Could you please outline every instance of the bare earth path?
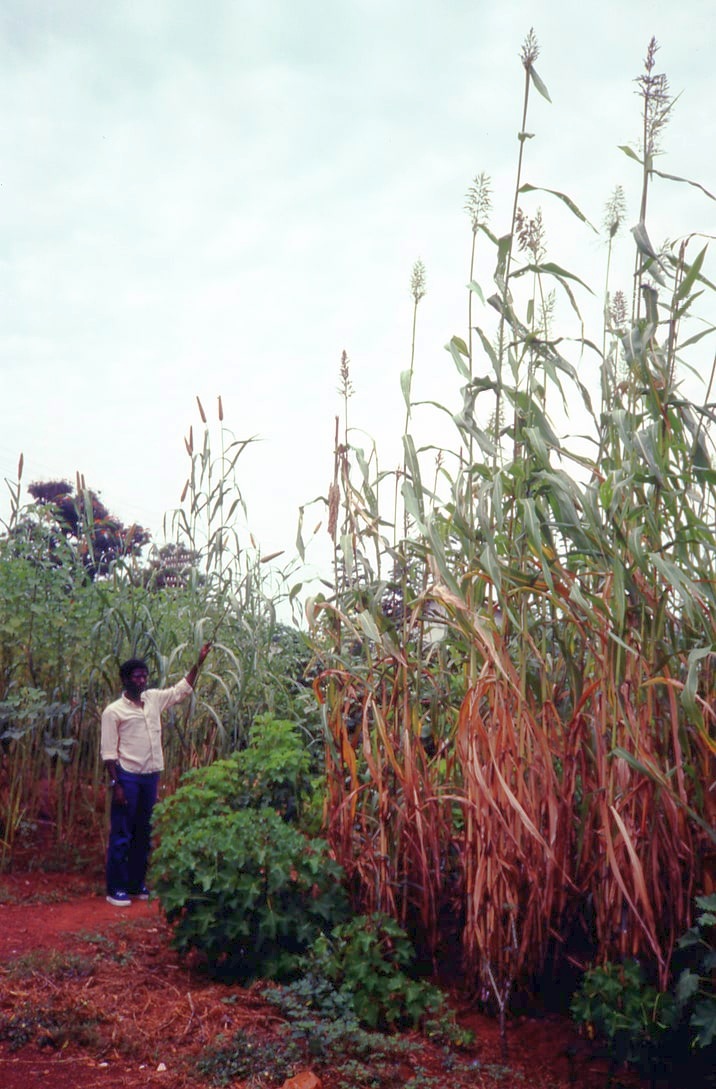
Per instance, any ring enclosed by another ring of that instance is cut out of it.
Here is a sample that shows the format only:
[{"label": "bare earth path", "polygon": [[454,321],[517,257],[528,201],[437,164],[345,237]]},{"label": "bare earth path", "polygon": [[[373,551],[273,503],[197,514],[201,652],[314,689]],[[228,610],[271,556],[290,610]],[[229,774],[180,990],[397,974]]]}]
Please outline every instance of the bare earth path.
[{"label": "bare earth path", "polygon": [[[221,1034],[228,1038],[240,1028],[277,1040],[286,1030],[276,1011],[262,1000],[257,988],[229,988],[209,980],[178,961],[170,946],[168,929],[156,902],[137,902],[121,910],[106,903],[97,876],[32,873],[0,875],[0,1089],[211,1089],[210,1083],[200,1078],[194,1066],[198,1055]],[[564,1018],[522,1019],[509,1026],[509,1070],[503,1065],[495,1022],[467,1010],[462,1019],[475,1030],[474,1067],[468,1089],[604,1089],[608,1070],[588,1052]],[[415,1063],[434,1074],[441,1068],[440,1050],[411,1035],[415,1045]],[[639,1089],[639,1081],[622,1075],[614,1080],[612,1089]],[[246,1083],[232,1082],[233,1089],[258,1086],[274,1089],[278,1083],[256,1078]],[[339,1081],[328,1072],[321,1074],[323,1089],[338,1089]],[[405,1084],[413,1074],[409,1065],[392,1084]],[[461,1089],[467,1082],[445,1081],[445,1089]],[[9,1019],[14,1026],[8,1039],[2,1027]]]}]

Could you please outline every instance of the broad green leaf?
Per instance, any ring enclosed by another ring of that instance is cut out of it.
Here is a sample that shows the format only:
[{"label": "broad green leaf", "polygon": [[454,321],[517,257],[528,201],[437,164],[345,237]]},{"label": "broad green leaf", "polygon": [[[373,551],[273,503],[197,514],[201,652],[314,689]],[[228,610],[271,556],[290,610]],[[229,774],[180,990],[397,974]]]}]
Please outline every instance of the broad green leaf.
[{"label": "broad green leaf", "polygon": [[536,400],[520,390],[505,390],[507,396],[523,414],[525,420],[537,427],[546,441],[557,450],[560,446],[559,440],[548,421],[544,411]]},{"label": "broad green leaf", "polygon": [[419,462],[413,439],[410,434],[403,434],[403,444],[405,463],[414,486],[418,491],[422,492],[422,486]]},{"label": "broad green leaf", "polygon": [[406,478],[402,483],[401,491],[407,512],[413,519],[420,530],[423,531],[423,527],[424,511],[421,499],[410,481]]},{"label": "broad green leaf", "polygon": [[707,1048],[716,1038],[716,1001],[712,998],[706,998],[696,1004],[689,1022],[692,1029],[696,1029],[695,1042],[702,1048]]},{"label": "broad green leaf", "polygon": [[483,331],[480,327],[476,327],[476,331],[480,338],[483,348],[491,361],[496,377],[499,379],[501,373],[501,369],[496,351]]},{"label": "broad green leaf", "polygon": [[581,278],[574,274],[569,272],[553,262],[544,262],[537,264],[529,264],[512,273],[514,278],[522,275],[527,272],[531,272],[553,276],[560,280],[566,279],[573,280],[578,283],[587,290],[591,294],[595,294],[592,290]]},{"label": "broad green leaf", "polygon": [[703,660],[712,656],[711,646],[692,649],[688,656],[688,666],[686,680],[681,695],[681,702],[685,710],[692,720],[701,723],[702,713],[696,701]]},{"label": "broad green leaf", "polygon": [[533,192],[544,192],[554,196],[565,204],[573,214],[592,229],[595,233],[599,233],[593,225],[570,197],[561,192],[547,188],[534,186],[529,183],[523,183],[519,191],[520,193]]},{"label": "broad green leaf", "polygon": [[549,450],[540,431],[535,428],[529,427],[524,428],[524,434],[529,444],[530,450],[543,467],[549,467]]},{"label": "broad green leaf", "polygon": [[654,265],[663,270],[664,266],[658,254],[651,243],[645,224],[641,221],[631,229],[638,251],[646,258],[646,262],[645,266],[648,270],[650,275],[662,286],[667,286],[664,278],[657,270]]},{"label": "broad green leaf", "polygon": [[460,597],[460,589],[452,571],[451,564],[446,557],[444,545],[434,519],[431,519],[426,528],[427,535],[432,549],[431,555],[437,564],[441,577],[446,585],[453,594]]},{"label": "broad green leaf", "polygon": [[645,256],[655,261],[659,262],[659,256],[652,244],[649,237],[644,222],[641,221],[630,230],[635,240],[638,250]]},{"label": "broad green leaf", "polygon": [[677,1001],[680,1005],[684,1005],[692,997],[698,992],[700,983],[699,976],[686,968],[681,974],[678,980],[675,993]]}]

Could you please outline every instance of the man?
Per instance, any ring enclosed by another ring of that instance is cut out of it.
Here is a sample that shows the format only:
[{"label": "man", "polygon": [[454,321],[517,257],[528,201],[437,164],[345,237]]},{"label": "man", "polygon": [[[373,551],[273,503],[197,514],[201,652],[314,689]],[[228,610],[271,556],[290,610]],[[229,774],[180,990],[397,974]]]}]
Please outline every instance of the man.
[{"label": "man", "polygon": [[149,895],[145,882],[150,847],[151,815],[157,796],[159,776],[164,767],[161,713],[185,699],[192,692],[199,670],[210,650],[212,643],[206,643],[200,650],[197,662],[182,680],[168,689],[148,689],[148,667],[143,659],[130,659],[120,666],[120,676],[123,686],[123,695],[105,708],[101,722],[101,755],[108,773],[112,797],[106,871],[107,901],[117,907],[130,906],[132,897],[146,901]]}]

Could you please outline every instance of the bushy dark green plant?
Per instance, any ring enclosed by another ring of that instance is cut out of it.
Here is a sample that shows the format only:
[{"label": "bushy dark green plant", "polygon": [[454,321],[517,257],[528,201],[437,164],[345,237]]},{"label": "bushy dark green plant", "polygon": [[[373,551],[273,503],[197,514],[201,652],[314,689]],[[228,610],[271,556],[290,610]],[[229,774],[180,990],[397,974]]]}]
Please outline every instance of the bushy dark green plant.
[{"label": "bushy dark green plant", "polygon": [[616,1062],[628,1063],[648,1072],[653,1069],[668,1032],[673,1028],[676,1015],[675,1001],[669,993],[659,991],[647,982],[642,966],[634,959],[621,964],[609,962],[588,970],[571,1002],[571,1012],[576,1021],[584,1026],[589,1036],[600,1038],[608,1043],[611,1057]]},{"label": "bushy dark green plant", "polygon": [[320,934],[345,918],[347,900],[341,884],[342,870],[329,856],[326,842],[307,838],[270,809],[241,811],[211,815],[186,824],[163,822],[163,836],[153,858],[152,883],[172,929],[174,945],[182,955],[196,950],[212,973],[233,979],[284,978],[296,973],[298,958]]},{"label": "bushy dark green plant", "polygon": [[227,757],[217,760],[204,767],[191,769],[183,775],[178,789],[156,806],[153,815],[154,829],[160,838],[177,827],[185,829],[190,828],[194,822],[208,815],[228,814],[241,808],[241,800],[244,790],[238,760],[240,754],[236,752]]},{"label": "bushy dark green plant", "polygon": [[716,1036],[716,948],[714,941],[716,930],[716,894],[696,897],[696,903],[700,911],[693,926],[683,935],[678,944],[680,949],[688,950],[693,957],[693,964],[681,972],[676,987],[676,1001],[680,1014],[688,1018],[692,1047],[698,1049],[713,1047]]}]

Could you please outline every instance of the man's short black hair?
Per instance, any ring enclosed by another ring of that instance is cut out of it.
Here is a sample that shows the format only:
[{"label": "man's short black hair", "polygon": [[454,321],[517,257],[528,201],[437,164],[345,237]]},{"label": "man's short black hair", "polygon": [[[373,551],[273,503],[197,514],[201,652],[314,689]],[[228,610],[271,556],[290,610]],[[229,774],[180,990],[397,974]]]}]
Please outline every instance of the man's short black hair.
[{"label": "man's short black hair", "polygon": [[121,664],[119,668],[120,679],[125,685],[131,678],[132,672],[137,669],[145,669],[148,673],[148,668],[145,660],[137,658],[132,658]]}]

